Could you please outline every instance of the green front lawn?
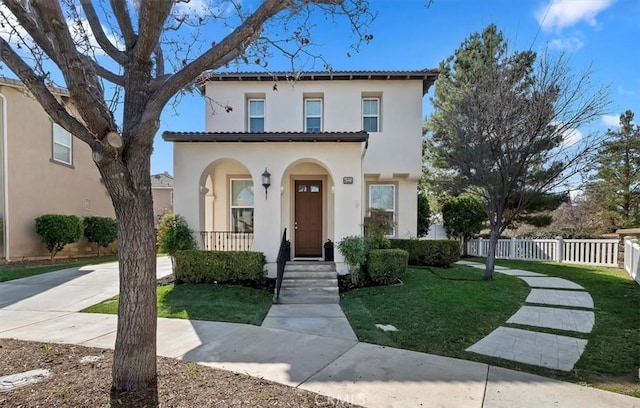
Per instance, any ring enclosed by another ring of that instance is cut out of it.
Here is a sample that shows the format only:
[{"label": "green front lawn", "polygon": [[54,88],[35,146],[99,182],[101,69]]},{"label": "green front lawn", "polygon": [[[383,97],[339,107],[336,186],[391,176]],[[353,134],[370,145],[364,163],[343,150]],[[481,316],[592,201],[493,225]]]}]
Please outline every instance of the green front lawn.
[{"label": "green front lawn", "polygon": [[[157,286],[157,297],[158,317],[241,323],[260,325],[271,307],[272,301],[272,294],[266,290],[250,288],[241,286],[206,284],[183,284],[175,285]],[[117,314],[118,302],[118,296],[83,310],[83,312],[96,313]]]},{"label": "green front lawn", "polygon": [[0,282],[8,281],[55,271],[64,269],[117,261],[118,255],[110,255],[108,256],[86,258],[71,261],[67,260],[55,260],[53,265],[48,261],[36,263],[37,262],[16,263],[0,266]]},{"label": "green front lawn", "polygon": [[[565,278],[582,285],[592,295],[595,304],[596,324],[590,335],[525,327],[529,329],[585,338],[589,340],[586,350],[574,369],[567,373],[481,355],[464,350],[500,326],[504,326],[507,319],[523,305],[530,289],[525,282],[517,278],[496,273],[494,281],[482,281],[483,270],[457,265],[449,269],[431,267],[418,269],[410,267],[403,286],[366,288],[344,293],[341,301],[342,307],[359,339],[366,342],[477,361],[634,395],[640,397],[640,383],[637,378],[640,361],[640,288],[622,270],[548,263],[499,260],[497,264]],[[375,327],[375,324],[391,324],[398,328],[398,332],[385,332]]]}]

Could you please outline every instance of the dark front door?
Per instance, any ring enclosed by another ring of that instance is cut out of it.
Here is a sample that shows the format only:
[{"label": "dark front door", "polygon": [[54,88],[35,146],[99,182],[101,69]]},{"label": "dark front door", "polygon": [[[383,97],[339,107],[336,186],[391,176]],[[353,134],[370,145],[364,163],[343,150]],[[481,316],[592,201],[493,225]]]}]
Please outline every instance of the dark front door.
[{"label": "dark front door", "polygon": [[322,181],[318,180],[297,180],[295,183],[295,221],[294,225],[295,233],[295,255],[298,257],[322,257]]}]

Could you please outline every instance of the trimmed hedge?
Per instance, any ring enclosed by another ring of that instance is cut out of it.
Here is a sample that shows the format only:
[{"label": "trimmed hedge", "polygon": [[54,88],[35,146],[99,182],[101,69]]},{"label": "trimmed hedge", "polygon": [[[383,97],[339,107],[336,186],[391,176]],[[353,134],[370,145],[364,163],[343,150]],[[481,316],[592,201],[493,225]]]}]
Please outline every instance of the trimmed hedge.
[{"label": "trimmed hedge", "polygon": [[212,251],[186,250],[175,252],[175,268],[176,280],[188,283],[214,283],[261,282],[265,279],[264,268],[267,260],[262,252],[240,251]]},{"label": "trimmed hedge", "polygon": [[50,258],[53,260],[56,254],[63,249],[68,244],[74,243],[80,240],[83,235],[84,227],[82,222],[79,217],[72,215],[46,214],[35,218],[36,232],[40,235],[44,244],[51,254]]},{"label": "trimmed hedge", "polygon": [[369,252],[367,263],[367,271],[370,279],[377,284],[392,284],[403,278],[408,264],[409,254],[406,250],[398,249],[374,249]]},{"label": "trimmed hedge", "polygon": [[458,241],[446,240],[427,240],[405,239],[391,239],[391,248],[405,250],[409,253],[409,257],[408,261],[409,265],[418,266],[427,266],[448,267],[453,263],[460,259],[460,245]]}]

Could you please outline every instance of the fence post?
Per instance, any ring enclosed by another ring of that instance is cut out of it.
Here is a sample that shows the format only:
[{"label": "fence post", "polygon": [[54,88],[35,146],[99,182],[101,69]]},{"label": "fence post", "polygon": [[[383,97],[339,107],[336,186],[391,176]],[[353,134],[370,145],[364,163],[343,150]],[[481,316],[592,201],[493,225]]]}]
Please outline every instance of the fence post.
[{"label": "fence post", "polygon": [[511,259],[516,259],[516,239],[517,238],[513,237],[510,242],[509,257]]},{"label": "fence post", "polygon": [[476,256],[482,257],[487,255],[485,253],[484,255],[483,246],[483,239],[481,236],[478,240],[478,255]]},{"label": "fence post", "polygon": [[556,240],[556,249],[555,258],[554,260],[560,263],[564,261],[564,241],[563,237],[557,235]]}]

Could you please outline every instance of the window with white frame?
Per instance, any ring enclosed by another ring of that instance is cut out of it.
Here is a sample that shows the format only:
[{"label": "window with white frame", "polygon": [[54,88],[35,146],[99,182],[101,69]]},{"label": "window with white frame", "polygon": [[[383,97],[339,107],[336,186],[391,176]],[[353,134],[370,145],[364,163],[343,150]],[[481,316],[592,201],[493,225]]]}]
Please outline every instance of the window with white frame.
[{"label": "window with white frame", "polygon": [[254,198],[253,181],[250,179],[231,179],[231,184],[230,188],[231,192],[230,208],[231,232],[247,232],[252,233],[254,230]]},{"label": "window with white frame", "polygon": [[248,99],[248,132],[264,132],[265,128],[264,124],[265,118],[265,99]]},{"label": "window with white frame", "polygon": [[318,98],[310,98],[305,100],[305,132],[318,132],[322,131],[322,99]]},{"label": "window with white frame", "polygon": [[385,222],[389,227],[389,229],[385,235],[390,236],[395,236],[395,226],[396,186],[393,184],[369,184],[369,208],[370,216],[381,217],[381,221]]},{"label": "window with white frame", "polygon": [[52,132],[52,139],[53,153],[52,151],[53,160],[65,164],[72,165],[72,135],[58,124],[53,123]]},{"label": "window with white frame", "polygon": [[379,132],[380,126],[380,98],[362,98],[362,127],[364,131],[369,132]]}]

